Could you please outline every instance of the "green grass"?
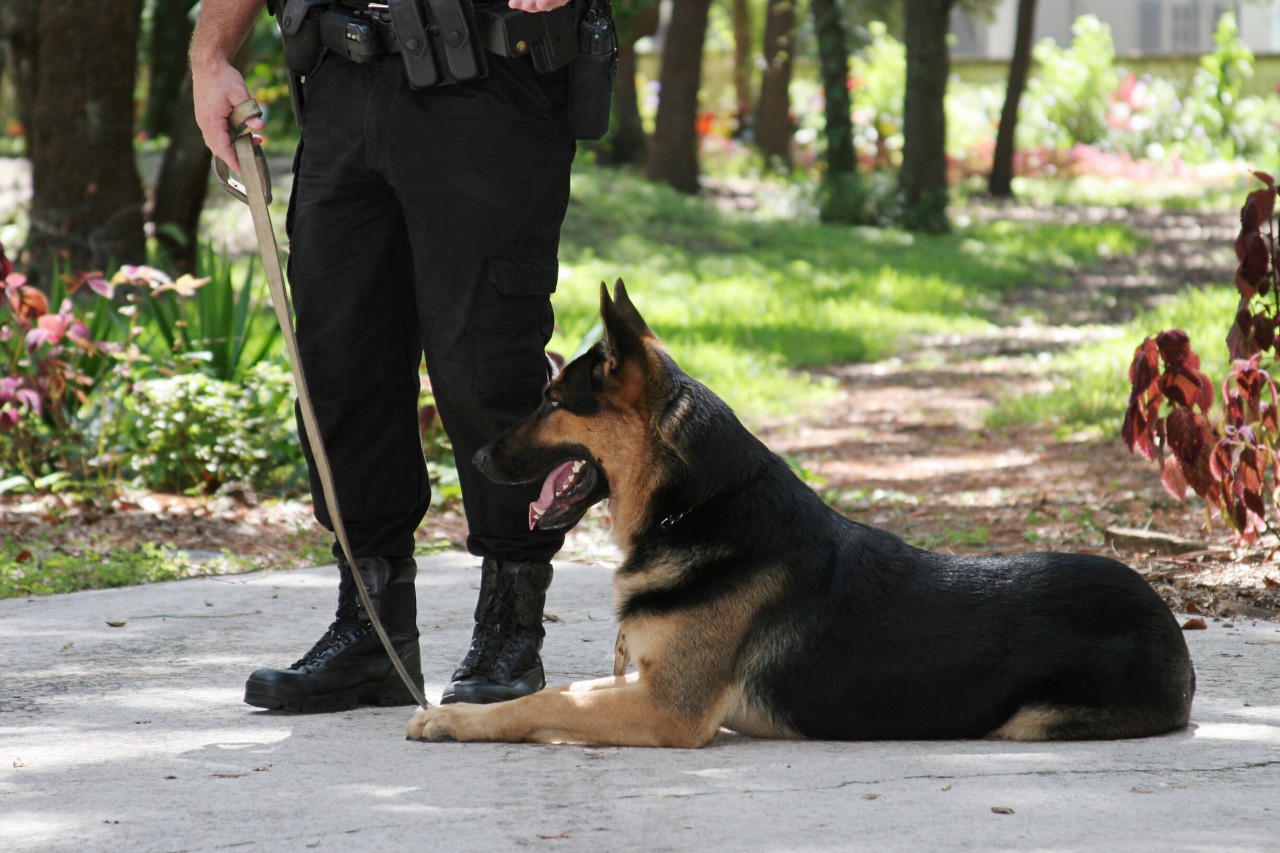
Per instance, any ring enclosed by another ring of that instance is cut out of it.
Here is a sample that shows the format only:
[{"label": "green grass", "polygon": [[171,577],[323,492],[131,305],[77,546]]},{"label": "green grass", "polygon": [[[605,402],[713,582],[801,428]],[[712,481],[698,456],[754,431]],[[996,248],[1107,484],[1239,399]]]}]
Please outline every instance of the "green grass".
[{"label": "green grass", "polygon": [[[10,537],[0,538],[0,598],[55,594],[87,589],[100,589],[181,578],[196,573],[197,569],[185,553],[159,543],[143,542],[134,547],[115,545],[91,538],[76,542],[40,540],[16,540]],[[213,566],[208,571],[216,573],[220,567]]]},{"label": "green grass", "polygon": [[[1256,181],[1244,171],[1223,172],[1212,181],[1180,177],[1173,174],[1160,181],[1119,176],[1081,176],[1067,179],[1018,177],[1014,179],[1014,192],[1020,201],[1041,204],[1100,205],[1110,207],[1133,206],[1157,206],[1168,209],[1211,210],[1230,210],[1238,208],[1245,194],[1257,187]],[[986,189],[985,183],[971,181],[957,188],[959,195],[982,194]]]},{"label": "green grass", "polygon": [[806,366],[881,359],[894,354],[911,335],[981,330],[990,326],[1000,294],[1025,283],[1066,282],[1069,268],[1111,254],[1133,252],[1139,240],[1122,225],[1032,225],[1003,222],[962,227],[949,235],[925,238],[894,230],[824,225],[802,218],[772,218],[720,211],[705,199],[687,197],[621,172],[585,169],[575,175],[572,201],[562,237],[560,286],[555,301],[560,328],[551,348],[573,354],[596,326],[599,282],[623,278],[640,311],[686,369],[712,387],[745,415],[783,414],[823,396],[824,384],[804,379]]},{"label": "green grass", "polygon": [[1045,365],[1046,373],[1053,379],[1053,390],[1045,394],[1014,396],[1002,400],[987,421],[994,428],[1018,424],[1054,424],[1060,433],[1094,432],[1105,435],[1118,435],[1129,396],[1128,369],[1136,348],[1146,337],[1167,329],[1180,328],[1188,332],[1193,349],[1201,356],[1201,368],[1218,388],[1228,367],[1225,337],[1235,315],[1238,296],[1234,288],[1225,284],[1203,289],[1190,289],[1156,309],[1142,314],[1117,330],[1116,336],[1058,355]]}]

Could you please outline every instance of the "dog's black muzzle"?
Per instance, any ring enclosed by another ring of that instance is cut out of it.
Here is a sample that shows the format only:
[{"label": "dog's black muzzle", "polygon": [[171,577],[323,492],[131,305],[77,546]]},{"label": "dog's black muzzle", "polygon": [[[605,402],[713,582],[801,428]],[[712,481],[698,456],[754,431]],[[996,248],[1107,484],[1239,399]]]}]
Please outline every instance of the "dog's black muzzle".
[{"label": "dog's black muzzle", "polygon": [[543,480],[543,485],[539,497],[529,505],[529,528],[546,530],[567,529],[579,522],[590,507],[609,495],[609,485],[601,467],[583,448],[556,448],[554,453],[538,453],[513,457],[496,449],[501,439],[478,450],[471,461],[484,476],[498,484],[519,485]]}]

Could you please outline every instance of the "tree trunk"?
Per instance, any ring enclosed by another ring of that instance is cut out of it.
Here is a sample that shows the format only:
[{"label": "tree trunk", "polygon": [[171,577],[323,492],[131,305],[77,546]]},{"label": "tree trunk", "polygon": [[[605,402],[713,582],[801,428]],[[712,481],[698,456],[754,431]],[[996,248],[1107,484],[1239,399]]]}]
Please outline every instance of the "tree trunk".
[{"label": "tree trunk", "polygon": [[790,111],[789,88],[791,79],[793,48],[796,25],[796,14],[794,0],[770,0],[767,7],[763,42],[764,64],[761,81],[760,96],[755,119],[755,137],[757,147],[769,165],[785,170],[791,166],[791,141],[794,133]]},{"label": "tree trunk", "polygon": [[753,110],[752,67],[753,47],[751,6],[749,0],[732,0],[730,11],[734,45],[733,72],[733,82],[735,97],[735,138],[750,138],[752,131]]},{"label": "tree trunk", "polygon": [[39,14],[40,0],[6,0],[0,3],[0,44],[3,48],[6,69],[12,82],[18,118],[24,128],[31,128],[35,85],[35,76],[38,53],[38,42],[33,24]]},{"label": "tree trunk", "polygon": [[146,259],[142,217],[143,193],[133,151],[133,93],[142,0],[43,0],[34,23],[39,44],[30,124],[26,131],[33,186],[28,243],[32,256],[28,272],[43,276],[58,260],[74,269],[104,269],[114,263],[136,263]]},{"label": "tree trunk", "polygon": [[711,0],[673,0],[671,20],[663,50],[662,68],[660,75],[660,98],[646,172],[649,179],[666,183],[682,192],[697,193],[699,188],[698,137],[697,129],[699,93],[704,42]]},{"label": "tree trunk", "polygon": [[1032,46],[1037,0],[1019,0],[1014,48],[1010,66],[1006,97],[1000,119],[989,182],[989,191],[993,196],[1008,198],[1013,197],[1012,184],[1015,149],[1015,135],[1020,99],[1025,88],[1031,62]]},{"label": "tree trunk", "polygon": [[153,137],[170,132],[175,110],[183,107],[179,101],[188,69],[186,58],[193,25],[189,14],[196,0],[155,0],[148,48],[149,70],[149,86],[143,128]]},{"label": "tree trunk", "polygon": [[168,131],[169,139],[156,182],[150,219],[154,223],[157,242],[164,256],[163,262],[167,270],[176,275],[196,272],[199,220],[207,195],[210,170],[210,155],[194,117],[191,76],[188,70],[177,97]]},{"label": "tree trunk", "polygon": [[645,162],[648,142],[640,110],[636,79],[637,67],[635,45],[640,38],[653,35],[658,28],[659,12],[656,3],[623,15],[619,4],[614,8],[619,40],[618,73],[615,83],[611,129],[602,150],[603,160],[613,165],[638,164]]},{"label": "tree trunk", "polygon": [[821,82],[823,87],[826,149],[820,215],[822,221],[852,224],[866,224],[870,218],[864,207],[857,182],[850,95],[848,87],[848,39],[837,0],[810,0],[818,44]]},{"label": "tree trunk", "polygon": [[899,178],[899,185],[904,204],[903,225],[911,230],[938,233],[949,230],[946,208],[948,197],[946,150],[946,125],[944,104],[949,66],[947,39],[950,13],[955,0],[906,0],[904,12],[904,42],[906,50],[906,84],[903,131],[904,137],[903,160]]}]

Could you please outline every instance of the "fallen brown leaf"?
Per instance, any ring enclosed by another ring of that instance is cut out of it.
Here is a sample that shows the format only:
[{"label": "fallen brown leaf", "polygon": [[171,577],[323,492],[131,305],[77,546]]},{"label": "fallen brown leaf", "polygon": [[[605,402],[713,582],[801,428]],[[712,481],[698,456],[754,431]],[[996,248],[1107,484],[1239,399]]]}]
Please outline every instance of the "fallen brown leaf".
[{"label": "fallen brown leaf", "polygon": [[1195,617],[1187,620],[1182,626],[1182,630],[1203,630],[1207,629],[1207,623],[1203,618]]},{"label": "fallen brown leaf", "polygon": [[127,620],[106,620],[106,624],[111,627],[123,627],[127,625]]},{"label": "fallen brown leaf", "polygon": [[1015,813],[1012,808],[999,806],[995,806],[991,808],[992,813],[1004,815],[1012,815]]}]

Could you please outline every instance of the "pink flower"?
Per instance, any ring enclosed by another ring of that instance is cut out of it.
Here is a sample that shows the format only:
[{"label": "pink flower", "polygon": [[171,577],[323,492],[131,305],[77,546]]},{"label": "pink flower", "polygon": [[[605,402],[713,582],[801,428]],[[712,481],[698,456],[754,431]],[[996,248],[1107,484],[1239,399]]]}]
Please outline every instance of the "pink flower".
[{"label": "pink flower", "polygon": [[179,296],[186,297],[194,295],[195,291],[209,282],[209,277],[197,279],[189,274],[184,274],[179,279],[153,287],[153,295],[168,291],[175,291]]},{"label": "pink flower", "polygon": [[92,275],[85,278],[85,282],[94,292],[103,297],[110,298],[114,296],[114,287],[110,282],[100,275]]},{"label": "pink flower", "polygon": [[101,297],[110,298],[114,296],[114,286],[112,282],[106,279],[101,271],[89,271],[64,276],[68,293],[74,294],[82,287],[86,286]]},{"label": "pink flower", "polygon": [[113,278],[112,283],[119,284],[148,285],[153,288],[171,283],[171,279],[166,273],[153,267],[142,265],[123,265]]},{"label": "pink flower", "polygon": [[42,413],[41,397],[35,390],[24,387],[24,379],[16,377],[2,377],[0,381],[0,433],[12,429],[21,419],[24,409],[29,409],[38,415]]},{"label": "pink flower", "polygon": [[93,349],[93,343],[87,326],[72,314],[72,302],[68,299],[62,303],[58,314],[45,314],[39,317],[35,327],[28,332],[25,342],[28,352],[33,351],[42,344],[57,345],[66,339],[87,350]]}]

